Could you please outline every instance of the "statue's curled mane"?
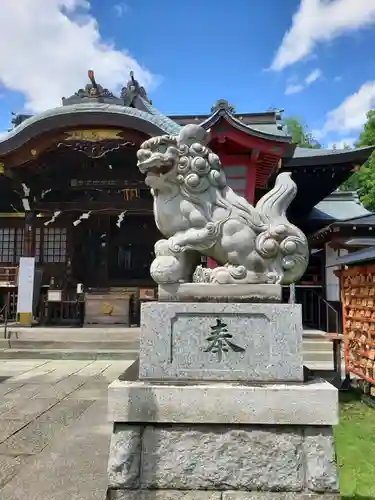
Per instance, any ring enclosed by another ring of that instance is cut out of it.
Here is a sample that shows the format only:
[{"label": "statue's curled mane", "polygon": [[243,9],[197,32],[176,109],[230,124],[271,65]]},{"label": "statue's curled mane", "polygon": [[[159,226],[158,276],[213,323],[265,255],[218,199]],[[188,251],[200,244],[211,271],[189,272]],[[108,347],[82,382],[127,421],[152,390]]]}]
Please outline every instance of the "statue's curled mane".
[{"label": "statue's curled mane", "polygon": [[[203,211],[207,219],[211,220],[213,210],[217,207],[225,209],[230,217],[235,207],[236,211],[236,216],[242,219],[257,232],[264,231],[267,227],[267,222],[256,209],[243,198],[237,195],[228,185],[219,157],[208,148],[200,143],[184,144],[179,141],[179,136],[164,135],[146,140],[141,146],[139,156],[146,156],[150,154],[170,156],[175,155],[176,164],[174,172],[176,178],[170,179],[179,185],[179,193],[182,198],[192,203]],[[206,192],[210,196],[201,197]]]}]

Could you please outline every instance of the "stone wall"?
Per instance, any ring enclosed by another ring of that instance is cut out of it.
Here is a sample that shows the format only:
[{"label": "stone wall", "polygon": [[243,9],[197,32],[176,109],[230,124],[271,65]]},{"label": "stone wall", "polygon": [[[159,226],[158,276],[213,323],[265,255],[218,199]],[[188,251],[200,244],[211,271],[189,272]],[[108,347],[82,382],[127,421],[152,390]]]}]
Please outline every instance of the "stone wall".
[{"label": "stone wall", "polygon": [[112,436],[108,469],[109,481],[109,499],[114,500],[188,499],[195,500],[287,500],[327,498],[339,498],[337,474],[331,426],[265,425],[169,425],[165,424],[149,425],[138,425],[117,423]]}]

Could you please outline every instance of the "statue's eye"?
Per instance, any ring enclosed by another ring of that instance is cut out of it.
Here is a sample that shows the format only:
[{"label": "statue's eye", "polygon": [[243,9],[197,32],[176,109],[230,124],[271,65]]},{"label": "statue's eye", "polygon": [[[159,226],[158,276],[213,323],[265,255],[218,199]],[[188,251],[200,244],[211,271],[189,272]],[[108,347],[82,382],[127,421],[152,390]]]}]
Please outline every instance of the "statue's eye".
[{"label": "statue's eye", "polygon": [[163,144],[159,145],[157,148],[157,152],[161,153],[165,153],[167,149],[167,146]]}]

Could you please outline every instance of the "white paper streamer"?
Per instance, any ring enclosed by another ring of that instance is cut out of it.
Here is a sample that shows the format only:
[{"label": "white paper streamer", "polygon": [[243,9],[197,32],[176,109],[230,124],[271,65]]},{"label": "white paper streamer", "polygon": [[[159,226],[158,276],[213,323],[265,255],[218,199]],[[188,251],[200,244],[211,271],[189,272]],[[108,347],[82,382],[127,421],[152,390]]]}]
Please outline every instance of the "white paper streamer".
[{"label": "white paper streamer", "polygon": [[77,220],[73,222],[73,225],[76,226],[80,224],[83,220],[87,220],[90,216],[91,212],[90,210],[89,212],[85,213],[82,214]]},{"label": "white paper streamer", "polygon": [[57,218],[61,213],[61,211],[55,211],[51,219],[45,222],[44,225],[47,226],[52,223],[55,222],[55,221]]},{"label": "white paper streamer", "polygon": [[121,212],[118,216],[118,219],[116,225],[119,229],[120,228],[122,223],[124,219],[124,217],[126,213],[126,211]]}]

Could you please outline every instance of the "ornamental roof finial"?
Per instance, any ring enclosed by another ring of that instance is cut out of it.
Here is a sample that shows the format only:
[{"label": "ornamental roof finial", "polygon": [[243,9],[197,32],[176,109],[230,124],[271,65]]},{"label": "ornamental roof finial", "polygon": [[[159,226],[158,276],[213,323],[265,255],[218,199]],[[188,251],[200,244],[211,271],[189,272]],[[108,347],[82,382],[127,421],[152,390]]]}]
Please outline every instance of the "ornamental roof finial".
[{"label": "ornamental roof finial", "polygon": [[95,80],[94,71],[92,70],[88,70],[88,77],[92,84],[94,85],[96,84]]},{"label": "ornamental roof finial", "polygon": [[84,89],[80,89],[73,95],[68,98],[63,98],[63,105],[78,104],[84,100],[88,101],[91,100],[95,100],[100,102],[104,102],[112,104],[122,104],[121,100],[114,96],[113,93],[96,82],[95,77],[94,71],[90,69],[87,74],[90,81],[85,87]]},{"label": "ornamental roof finial", "polygon": [[96,93],[98,90],[98,84],[96,82],[94,72],[93,70],[88,70],[88,77],[91,83],[92,87],[92,88],[96,90]]},{"label": "ornamental roof finial", "polygon": [[214,113],[217,111],[222,109],[225,110],[231,114],[233,114],[235,113],[235,109],[233,105],[229,104],[230,103],[226,100],[224,99],[220,99],[216,101],[216,102],[211,108],[211,112]]},{"label": "ornamental roof finial", "polygon": [[145,88],[139,84],[139,83],[135,78],[133,69],[129,73],[130,78],[126,86],[122,89],[121,93],[121,97],[124,101],[125,105],[130,105],[130,104],[135,96],[141,96],[145,101],[151,102],[148,98]]}]

